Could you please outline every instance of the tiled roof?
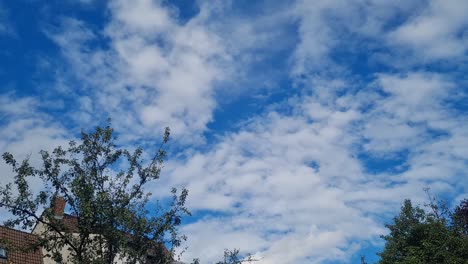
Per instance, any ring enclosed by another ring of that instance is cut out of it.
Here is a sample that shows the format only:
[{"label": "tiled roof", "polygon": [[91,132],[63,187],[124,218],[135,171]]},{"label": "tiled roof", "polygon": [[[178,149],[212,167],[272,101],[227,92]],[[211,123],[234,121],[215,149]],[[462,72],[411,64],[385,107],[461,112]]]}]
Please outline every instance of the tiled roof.
[{"label": "tiled roof", "polygon": [[66,231],[73,233],[77,233],[79,232],[78,225],[78,218],[75,216],[70,215],[68,214],[64,214],[63,217],[63,224],[65,228]]},{"label": "tiled roof", "polygon": [[[42,251],[40,248],[35,250],[25,251],[16,250],[12,249],[12,247],[17,249],[24,248],[29,244],[33,242],[38,238],[32,234],[0,226],[0,247],[7,247],[7,259],[0,258],[0,263],[2,264],[6,263],[23,264],[43,264],[43,260]],[[10,245],[10,248],[7,246]]]}]

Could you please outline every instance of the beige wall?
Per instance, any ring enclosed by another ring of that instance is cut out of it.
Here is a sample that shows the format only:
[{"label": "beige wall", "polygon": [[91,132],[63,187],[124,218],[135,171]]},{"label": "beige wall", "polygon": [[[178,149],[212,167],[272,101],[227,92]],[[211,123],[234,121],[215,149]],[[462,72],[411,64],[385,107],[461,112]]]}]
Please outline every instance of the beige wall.
[{"label": "beige wall", "polygon": [[[44,225],[42,223],[38,223],[32,231],[33,234],[40,235],[45,231]],[[63,259],[66,260],[67,260],[70,255],[70,249],[65,246],[61,251]],[[54,262],[50,257],[45,257],[43,258],[44,264],[56,264],[55,260]],[[116,258],[115,264],[124,264],[125,262],[125,260],[120,260],[118,255]],[[49,253],[47,250],[43,249],[43,254],[44,256]],[[75,235],[78,236],[78,234]]]},{"label": "beige wall", "polygon": [[[32,233],[40,236],[45,230],[44,226],[42,223],[38,223],[32,231]],[[70,251],[68,248],[64,247],[61,251],[63,259],[65,260],[68,259],[69,255],[70,255]],[[43,258],[44,264],[54,264],[57,262],[53,261],[50,257],[45,257]],[[45,256],[50,252],[45,249],[43,249],[43,255]]]}]

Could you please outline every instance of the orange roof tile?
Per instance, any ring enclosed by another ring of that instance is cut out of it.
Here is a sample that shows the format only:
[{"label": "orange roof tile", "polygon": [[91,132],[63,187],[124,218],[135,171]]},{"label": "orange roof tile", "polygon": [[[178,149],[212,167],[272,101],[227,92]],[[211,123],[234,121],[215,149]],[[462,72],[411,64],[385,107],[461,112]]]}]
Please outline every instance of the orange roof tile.
[{"label": "orange roof tile", "polygon": [[2,264],[6,263],[23,264],[43,264],[42,248],[34,250],[24,251],[18,249],[25,249],[29,244],[34,242],[37,238],[37,236],[32,234],[21,231],[0,226],[0,247],[6,247],[7,251],[7,259],[0,258],[0,263]]}]

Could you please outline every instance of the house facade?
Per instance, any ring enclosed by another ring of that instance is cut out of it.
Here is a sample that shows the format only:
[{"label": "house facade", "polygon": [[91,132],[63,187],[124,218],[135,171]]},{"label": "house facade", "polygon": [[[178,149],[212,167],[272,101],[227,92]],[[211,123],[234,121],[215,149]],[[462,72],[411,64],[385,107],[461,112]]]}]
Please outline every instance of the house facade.
[{"label": "house facade", "polygon": [[[19,251],[9,251],[9,248],[24,248],[29,245],[43,235],[47,230],[42,222],[38,222],[30,233],[16,230],[0,226],[0,264],[56,264],[56,262],[49,256],[51,252],[49,252],[44,248],[39,248],[29,252]],[[66,201],[62,198],[57,198],[54,203],[51,209],[53,213],[53,217],[57,220],[64,226],[64,230],[78,236],[78,217],[65,213]],[[67,246],[64,246],[61,250],[62,259],[66,261],[70,255],[71,252]],[[126,263],[125,259],[122,259],[117,256],[114,264],[122,264]],[[152,254],[148,254],[147,258],[141,262],[143,263],[152,263]],[[170,254],[163,245],[163,254]],[[176,264],[180,262],[172,262]]]}]

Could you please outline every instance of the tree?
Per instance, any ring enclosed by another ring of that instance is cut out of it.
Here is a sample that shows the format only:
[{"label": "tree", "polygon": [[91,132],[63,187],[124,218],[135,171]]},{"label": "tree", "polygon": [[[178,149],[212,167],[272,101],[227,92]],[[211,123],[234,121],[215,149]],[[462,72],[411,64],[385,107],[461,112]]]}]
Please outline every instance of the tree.
[{"label": "tree", "polygon": [[405,200],[399,215],[393,219],[393,223],[385,226],[390,230],[389,234],[382,237],[387,241],[384,250],[379,254],[381,258],[379,263],[384,264],[407,263],[405,264],[418,263],[468,263],[468,237],[462,234],[456,226],[456,214],[449,213],[448,217],[444,217],[445,214],[439,213],[447,211],[431,201],[430,207],[432,211],[428,213],[419,207],[414,207],[410,200]]},{"label": "tree", "polygon": [[240,255],[240,251],[239,249],[235,249],[231,250],[226,249],[224,252],[224,260],[218,262],[215,264],[236,264],[251,263],[256,261],[258,260],[254,259],[252,255],[248,254],[246,255],[248,256],[242,257]]},{"label": "tree", "polygon": [[454,228],[459,232],[465,236],[468,236],[468,199],[464,199],[455,209],[453,214],[453,218]]},{"label": "tree", "polygon": [[361,264],[367,264],[365,257],[366,256],[361,256]]},{"label": "tree", "polygon": [[[129,263],[138,263],[146,258],[149,251],[153,257],[150,261],[154,263],[168,263],[173,257],[175,248],[186,238],[178,233],[178,228],[184,215],[190,214],[184,205],[188,192],[185,188],[178,194],[177,189],[172,189],[172,202],[167,206],[149,206],[150,193],[145,191],[145,186],[159,178],[166,154],[164,147],[169,139],[170,131],[167,127],[162,142],[151,160],[145,161],[142,148],[137,148],[134,152],[116,147],[112,128],[109,123],[105,128],[97,127],[93,133],[81,132],[81,142],[70,141],[68,148],[57,147],[50,153],[46,151],[40,151],[42,165],[38,168],[33,167],[27,159],[21,162],[16,161],[12,154],[4,153],[3,158],[11,167],[14,173],[14,182],[0,188],[0,207],[5,207],[14,217],[5,222],[5,226],[31,229],[37,223],[41,223],[46,229],[39,234],[39,239],[31,247],[42,247],[47,250],[54,261],[61,263],[114,263],[119,257]],[[72,216],[76,219],[76,230],[72,230],[59,219],[54,218],[52,210],[43,210],[56,202],[60,198],[66,201]],[[29,178],[39,178],[43,185],[40,193],[33,193],[29,185]],[[65,248],[70,252],[69,259],[64,259],[60,251]]]},{"label": "tree", "polygon": [[[216,264],[243,264],[252,263],[258,261],[258,259],[254,259],[252,255],[251,254],[247,254],[247,256],[243,257],[240,256],[240,251],[239,249],[235,249],[231,250],[225,249],[224,252],[224,256],[223,260],[216,262]],[[200,264],[200,260],[198,259],[194,259],[191,264]]]}]

